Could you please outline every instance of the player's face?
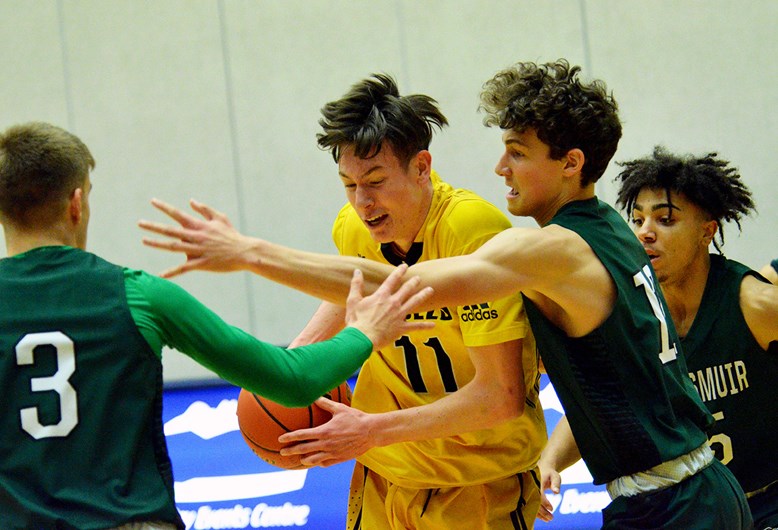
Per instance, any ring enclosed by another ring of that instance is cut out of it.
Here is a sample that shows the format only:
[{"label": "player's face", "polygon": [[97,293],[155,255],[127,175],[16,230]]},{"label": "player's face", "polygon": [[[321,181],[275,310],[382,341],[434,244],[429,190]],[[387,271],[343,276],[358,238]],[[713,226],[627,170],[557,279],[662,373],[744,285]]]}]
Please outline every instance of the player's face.
[{"label": "player's face", "polygon": [[504,179],[510,190],[506,196],[508,211],[517,216],[531,216],[541,225],[549,221],[561,205],[560,198],[562,179],[562,172],[565,166],[564,160],[555,160],[550,157],[550,147],[539,139],[534,130],[530,129],[520,133],[513,130],[506,130],[502,136],[505,149],[495,168],[495,172]]},{"label": "player's face", "polygon": [[427,215],[431,199],[430,171],[428,153],[423,151],[413,157],[407,166],[401,163],[390,146],[385,144],[377,156],[365,159],[355,156],[353,148],[344,149],[339,161],[339,174],[346,191],[347,198],[376,242],[383,243],[393,243],[403,252],[407,251],[412,244]]},{"label": "player's face", "polygon": [[690,201],[682,194],[670,192],[669,197],[665,189],[643,188],[638,194],[631,216],[633,230],[643,245],[650,258],[660,282],[683,280],[694,262],[707,256],[708,248],[716,228],[716,222],[709,219],[707,213]]}]

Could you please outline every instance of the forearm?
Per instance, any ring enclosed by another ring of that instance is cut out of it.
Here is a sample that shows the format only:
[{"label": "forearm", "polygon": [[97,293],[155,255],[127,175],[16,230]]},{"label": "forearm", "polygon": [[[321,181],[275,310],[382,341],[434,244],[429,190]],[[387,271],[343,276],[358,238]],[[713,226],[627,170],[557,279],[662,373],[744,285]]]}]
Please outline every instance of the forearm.
[{"label": "forearm", "polygon": [[566,416],[563,416],[557,424],[546,446],[541,455],[541,465],[547,469],[551,469],[560,472],[576,463],[581,457],[579,450],[575,441]]},{"label": "forearm", "polygon": [[491,428],[503,422],[519,416],[522,412],[523,400],[519,400],[516,394],[506,395],[490,384],[474,380],[452,394],[426,405],[383,413],[368,415],[366,427],[373,433],[374,446],[383,446],[400,442],[415,441],[453,436],[473,431]]},{"label": "forearm", "polygon": [[239,329],[229,325],[177,285],[142,273],[132,273],[126,280],[128,299],[133,317],[140,331],[147,337],[158,337],[151,349],[156,350],[165,344],[182,352],[228,381],[288,406],[300,406],[308,404],[349,377],[369,356],[373,348],[371,340],[358,330],[350,328],[328,341],[297,348],[287,349],[261,341]]},{"label": "forearm", "polygon": [[359,258],[315,253],[289,248],[256,238],[247,238],[247,250],[243,253],[242,261],[245,269],[271,280],[324,300],[341,305],[345,304],[354,270],[358,268],[363,272],[365,280],[364,287],[365,295],[374,292],[392,271],[395,267]]},{"label": "forearm", "polygon": [[345,321],[345,308],[341,306],[324,301],[320,305],[304,328],[290,343],[289,347],[294,347],[313,343],[329,339],[343,329]]},{"label": "forearm", "polygon": [[[220,375],[232,383],[264,396],[283,405],[297,407],[306,406],[351,376],[368,357],[372,351],[372,344],[360,331],[348,327],[330,340],[289,349],[263,344],[262,352],[251,351],[251,356],[243,366],[231,363],[220,368]],[[272,377],[263,377],[255,375],[271,371]]]}]

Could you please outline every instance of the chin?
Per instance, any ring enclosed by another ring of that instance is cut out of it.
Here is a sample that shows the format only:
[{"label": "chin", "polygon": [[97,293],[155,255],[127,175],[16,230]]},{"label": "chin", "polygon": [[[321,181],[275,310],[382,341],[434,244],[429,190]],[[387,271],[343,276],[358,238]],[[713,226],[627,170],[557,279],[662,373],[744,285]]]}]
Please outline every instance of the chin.
[{"label": "chin", "polygon": [[506,208],[508,212],[515,216],[521,216],[523,215],[522,210],[519,205],[509,202]]}]

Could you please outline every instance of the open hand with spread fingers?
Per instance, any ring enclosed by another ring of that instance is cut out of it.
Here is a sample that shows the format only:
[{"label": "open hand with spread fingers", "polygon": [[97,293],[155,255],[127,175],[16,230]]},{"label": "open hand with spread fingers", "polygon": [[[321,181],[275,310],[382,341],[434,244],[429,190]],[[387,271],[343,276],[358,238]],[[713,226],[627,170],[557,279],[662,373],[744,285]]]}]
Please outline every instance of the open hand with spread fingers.
[{"label": "open hand with spread fingers", "polygon": [[398,337],[409,332],[434,327],[433,322],[407,320],[404,318],[431,296],[433,291],[431,287],[422,288],[418,276],[403,280],[409,267],[403,263],[392,272],[375,292],[368,296],[363,296],[363,276],[361,271],[356,269],[353,276],[346,309],[346,325],[360,329],[372,342],[376,351]]},{"label": "open hand with spread fingers", "polygon": [[152,199],[151,204],[177,222],[179,226],[144,220],[138,221],[140,227],[151,232],[171,238],[166,240],[149,238],[143,238],[143,243],[148,246],[173,252],[180,252],[186,255],[186,261],[161,273],[162,277],[170,278],[194,270],[200,270],[216,272],[229,272],[247,269],[248,260],[247,256],[255,239],[243,235],[235,228],[225,214],[194,200],[190,201],[190,207],[202,217],[195,217],[161,200]]}]

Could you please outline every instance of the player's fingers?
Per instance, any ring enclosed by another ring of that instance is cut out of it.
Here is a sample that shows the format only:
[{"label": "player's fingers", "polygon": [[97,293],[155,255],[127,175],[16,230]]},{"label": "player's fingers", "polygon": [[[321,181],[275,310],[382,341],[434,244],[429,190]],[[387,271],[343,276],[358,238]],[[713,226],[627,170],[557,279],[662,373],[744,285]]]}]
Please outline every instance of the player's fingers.
[{"label": "player's fingers", "polygon": [[384,281],[376,291],[376,294],[387,294],[390,296],[403,287],[403,278],[408,268],[407,264],[403,263],[395,268],[389,276]]},{"label": "player's fingers", "polygon": [[197,219],[174,206],[164,201],[152,197],[151,203],[154,207],[161,211],[179,223],[184,226],[188,226],[197,222]]},{"label": "player's fingers", "polygon": [[425,287],[418,291],[419,282],[416,282],[416,285],[408,292],[413,293],[402,303],[401,310],[407,313],[412,312],[412,309],[417,308],[429,299],[433,295],[434,291],[432,287]]},{"label": "player's fingers", "polygon": [[190,199],[190,204],[191,208],[198,213],[207,220],[219,219],[227,224],[230,224],[227,216],[223,213],[205,204],[194,199]]},{"label": "player's fingers", "polygon": [[351,459],[349,458],[340,458],[329,456],[323,453],[323,456],[317,460],[316,466],[324,468],[333,466]]},{"label": "player's fingers", "polygon": [[544,492],[541,492],[541,499],[540,506],[542,510],[548,513],[550,513],[553,509],[553,507],[551,503]]},{"label": "player's fingers", "polygon": [[146,246],[176,252],[185,253],[188,255],[198,255],[202,252],[198,245],[175,239],[171,240],[161,240],[150,238],[142,238],[142,243]]},{"label": "player's fingers", "polygon": [[139,227],[145,230],[162,235],[183,240],[189,239],[193,234],[185,228],[142,219],[138,223]]},{"label": "player's fingers", "polygon": [[349,293],[347,297],[347,306],[352,307],[360,300],[363,298],[363,287],[364,279],[361,270],[355,269],[351,280]]},{"label": "player's fingers", "polygon": [[167,269],[161,273],[160,272],[160,277],[168,279],[175,277],[194,270],[198,270],[203,260],[194,258],[190,258],[185,262],[177,266]]},{"label": "player's fingers", "polygon": [[308,467],[318,466],[321,467],[328,467],[338,462],[327,453],[321,452],[317,452],[306,455],[300,458],[300,463]]},{"label": "player's fingers", "polygon": [[543,507],[541,506],[538,511],[537,515],[536,516],[537,518],[544,522],[550,522],[553,518],[553,513],[550,512]]},{"label": "player's fingers", "polygon": [[550,488],[553,492],[557,494],[560,492],[561,482],[561,475],[555,472],[551,474],[550,479]]},{"label": "player's fingers", "polygon": [[325,397],[319,397],[314,403],[319,407],[326,411],[333,413],[337,412],[340,408],[345,406],[345,405],[327,398]]},{"label": "player's fingers", "polygon": [[[282,449],[282,455],[284,450],[288,449],[294,451],[287,454],[301,454],[311,452],[315,447],[311,448],[310,444],[319,440],[322,438],[321,433],[322,426],[312,428],[300,429],[285,433],[279,436],[278,441],[281,443],[295,443],[296,445]],[[308,442],[304,444],[300,444],[299,442]]]}]

